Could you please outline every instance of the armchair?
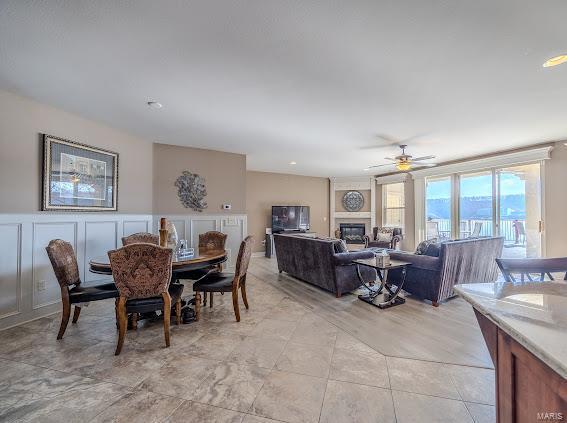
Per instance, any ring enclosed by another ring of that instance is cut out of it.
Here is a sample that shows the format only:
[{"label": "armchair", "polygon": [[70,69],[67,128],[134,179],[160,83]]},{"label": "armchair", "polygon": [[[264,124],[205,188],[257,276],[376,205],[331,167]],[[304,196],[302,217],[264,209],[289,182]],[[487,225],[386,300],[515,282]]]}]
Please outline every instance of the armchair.
[{"label": "armchair", "polygon": [[[402,228],[388,228],[374,227],[372,237],[370,237],[367,235],[364,236],[365,244],[365,248],[372,248],[370,247],[378,248],[397,249],[399,243],[403,238],[402,232]],[[392,236],[391,241],[382,241],[378,240],[379,236],[378,237],[379,232],[383,232],[386,228],[389,232],[391,229]]]}]

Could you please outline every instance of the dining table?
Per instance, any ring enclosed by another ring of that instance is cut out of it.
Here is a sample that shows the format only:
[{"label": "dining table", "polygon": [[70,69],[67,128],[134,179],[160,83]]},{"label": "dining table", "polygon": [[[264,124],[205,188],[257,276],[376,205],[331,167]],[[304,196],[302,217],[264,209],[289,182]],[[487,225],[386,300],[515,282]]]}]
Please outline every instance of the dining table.
[{"label": "dining table", "polygon": [[[175,253],[172,260],[172,274],[171,283],[178,283],[180,279],[188,279],[199,280],[228,260],[228,254],[226,250],[200,250],[191,255]],[[112,271],[109,257],[107,256],[95,257],[89,261],[89,269],[92,273],[104,275],[112,275]],[[195,319],[195,311],[189,306],[194,305],[195,298],[187,298],[182,300],[183,308],[182,310],[183,322],[188,323]],[[147,318],[155,318],[155,313],[150,313],[146,316],[139,316],[140,320]],[[128,328],[136,327],[129,317]]]},{"label": "dining table", "polygon": [[[179,279],[183,274],[188,272],[213,268],[227,261],[228,255],[226,250],[205,250],[199,251],[192,255],[188,255],[176,253],[173,255],[172,266],[172,281]],[[96,274],[112,275],[112,271],[108,255],[104,256],[96,257],[89,261],[89,271]]]}]

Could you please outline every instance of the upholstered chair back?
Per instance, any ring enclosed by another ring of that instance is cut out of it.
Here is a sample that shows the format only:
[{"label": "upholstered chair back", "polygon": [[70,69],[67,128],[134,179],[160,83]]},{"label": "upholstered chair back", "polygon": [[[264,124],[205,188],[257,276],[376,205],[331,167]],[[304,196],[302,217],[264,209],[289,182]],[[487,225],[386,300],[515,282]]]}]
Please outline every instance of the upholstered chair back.
[{"label": "upholstered chair back", "polygon": [[235,277],[240,278],[244,277],[246,275],[252,252],[252,248],[254,243],[254,239],[253,236],[247,236],[241,243],[238,255],[235,272]]},{"label": "upholstered chair back", "polygon": [[56,240],[51,240],[46,249],[48,256],[50,260],[57,279],[61,287],[76,285],[81,283],[76,256],[72,246],[70,243],[60,239],[54,239]]},{"label": "upholstered chair back", "polygon": [[130,299],[156,297],[167,291],[172,275],[172,266],[173,250],[148,243],[135,243],[123,247],[119,249],[108,252],[110,260],[114,280],[121,297]]},{"label": "upholstered chair back", "polygon": [[199,235],[199,250],[224,250],[227,238],[227,235],[221,232],[215,231],[210,231]]},{"label": "upholstered chair back", "polygon": [[391,228],[373,227],[373,240],[377,240],[379,230],[380,231],[387,231],[392,233],[392,236],[402,235],[402,228]]},{"label": "upholstered chair back", "polygon": [[147,243],[152,244],[159,245],[159,236],[154,234],[143,232],[130,235],[126,237],[122,237],[122,242],[123,246],[130,245],[136,243]]}]

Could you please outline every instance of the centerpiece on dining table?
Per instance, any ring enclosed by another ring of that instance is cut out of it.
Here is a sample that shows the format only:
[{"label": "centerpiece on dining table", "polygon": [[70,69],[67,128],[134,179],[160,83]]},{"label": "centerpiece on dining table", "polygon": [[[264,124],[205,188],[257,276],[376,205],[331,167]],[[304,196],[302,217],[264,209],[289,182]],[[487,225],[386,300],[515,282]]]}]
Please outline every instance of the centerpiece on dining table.
[{"label": "centerpiece on dining table", "polygon": [[178,258],[183,258],[185,259],[194,257],[194,248],[190,248],[186,239],[179,239],[176,229],[174,224],[165,218],[161,217],[160,220],[159,238],[160,246],[172,248]]}]

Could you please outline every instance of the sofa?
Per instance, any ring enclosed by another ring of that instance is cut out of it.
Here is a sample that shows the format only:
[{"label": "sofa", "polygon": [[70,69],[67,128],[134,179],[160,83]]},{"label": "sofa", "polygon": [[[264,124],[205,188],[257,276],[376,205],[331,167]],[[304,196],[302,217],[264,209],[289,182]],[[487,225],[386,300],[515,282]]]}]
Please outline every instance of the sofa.
[{"label": "sofa", "polygon": [[[391,258],[412,263],[407,269],[405,282],[403,289],[421,299],[430,300],[434,306],[438,306],[440,302],[454,296],[453,285],[458,284],[492,282],[498,278],[498,268],[495,259],[501,257],[504,241],[504,237],[482,237],[442,242],[435,248],[427,248],[427,254],[419,255],[414,253],[399,251],[390,251]],[[400,281],[402,271],[392,270],[389,274],[389,280],[395,284]]]},{"label": "sofa", "polygon": [[378,232],[383,228],[377,227],[373,228],[372,236],[365,235],[364,238],[366,248],[383,248],[396,250],[400,242],[403,238],[402,232],[402,228],[387,228],[392,231],[392,236],[391,241],[378,241]]},{"label": "sofa", "polygon": [[[333,293],[338,297],[345,293],[353,291],[361,285],[355,266],[351,263],[353,259],[374,257],[374,250],[362,250],[351,252],[338,252],[344,249],[340,240],[329,238],[316,238],[299,234],[274,234],[274,241],[279,272],[285,272],[294,277]],[[376,275],[373,269],[361,266],[361,275],[365,282],[375,281]]]}]

